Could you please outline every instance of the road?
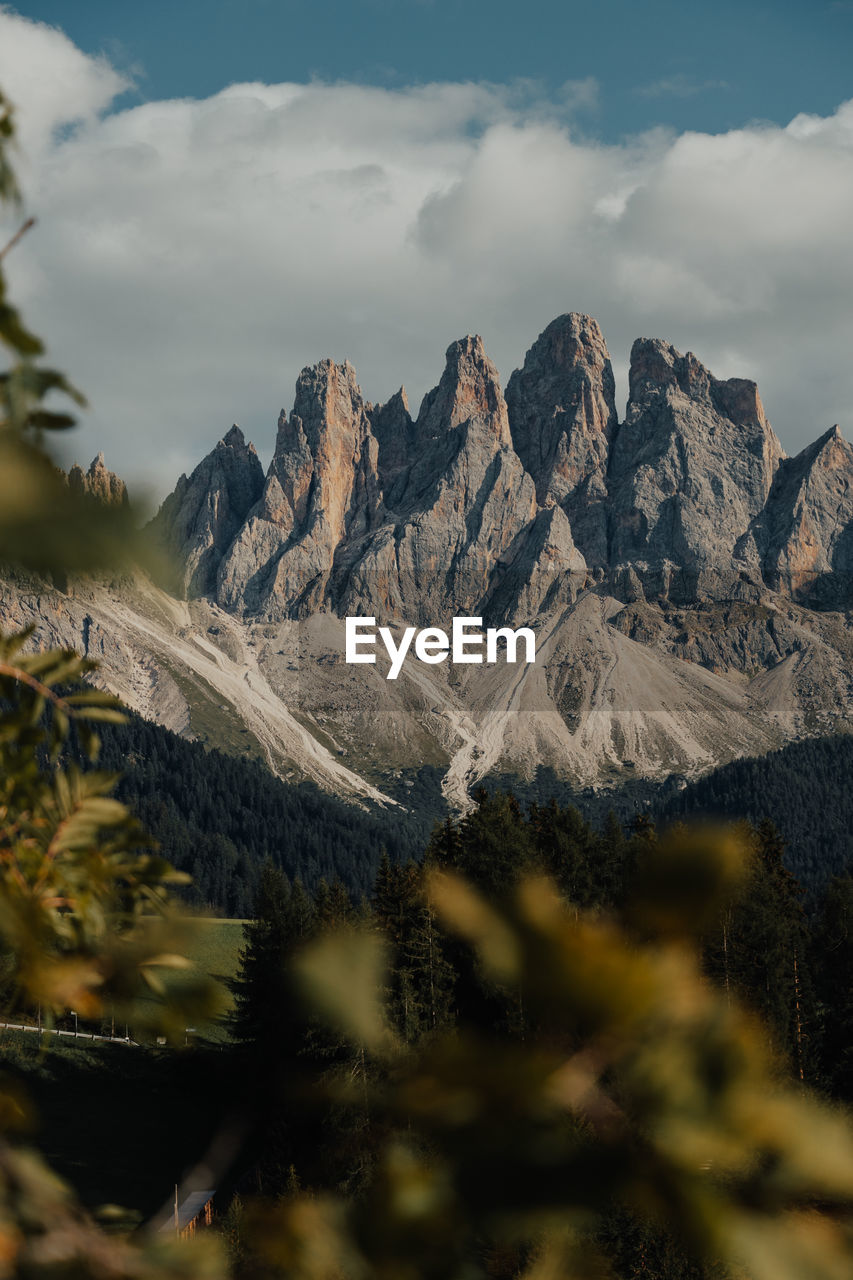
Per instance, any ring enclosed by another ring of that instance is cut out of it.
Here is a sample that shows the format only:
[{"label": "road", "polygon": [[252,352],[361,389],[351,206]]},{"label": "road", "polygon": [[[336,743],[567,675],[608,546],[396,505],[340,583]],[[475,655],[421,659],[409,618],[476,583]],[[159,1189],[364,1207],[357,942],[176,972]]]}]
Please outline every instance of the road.
[{"label": "road", "polygon": [[43,1028],[27,1024],[17,1024],[0,1021],[0,1028],[20,1030],[45,1035],[54,1035],[94,1041],[103,1041],[124,1044],[139,1047],[138,1043],[127,1037],[98,1035],[90,1033]]}]

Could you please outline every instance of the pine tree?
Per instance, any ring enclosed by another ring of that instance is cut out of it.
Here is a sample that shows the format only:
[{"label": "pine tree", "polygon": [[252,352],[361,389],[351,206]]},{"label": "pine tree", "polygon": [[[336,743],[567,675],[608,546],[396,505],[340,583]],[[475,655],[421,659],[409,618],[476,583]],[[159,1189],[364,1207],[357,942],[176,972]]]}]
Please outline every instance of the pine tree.
[{"label": "pine tree", "polygon": [[331,884],[323,877],[319,882],[314,900],[317,926],[321,932],[338,926],[353,919],[354,913],[352,900],[346,887],[340,879],[336,877]]},{"label": "pine tree", "polygon": [[594,897],[594,868],[599,858],[599,839],[582,817],[578,810],[572,807],[559,808],[553,798],[548,805],[541,808],[535,805],[531,807],[529,822],[541,868],[550,875],[568,900],[581,907],[590,905]]},{"label": "pine tree", "polygon": [[705,951],[706,969],[731,997],[737,995],[764,1019],[773,1034],[775,1047],[787,1056],[798,1079],[804,1080],[812,1069],[812,1028],[814,1013],[806,925],[802,905],[802,889],[782,863],[785,847],[774,825],[765,819],[756,830],[744,824],[744,837],[754,856],[739,899],[723,912],[717,932],[708,941]]},{"label": "pine tree", "polygon": [[407,1042],[413,1039],[411,1032],[416,1028],[421,1034],[434,1032],[452,1023],[453,997],[456,975],[447,953],[447,944],[438,925],[434,909],[428,898],[421,895],[409,919],[409,925],[401,949],[402,969],[405,979],[400,995],[408,997],[410,991],[412,1004],[404,1003],[403,1010]]},{"label": "pine tree", "polygon": [[300,883],[292,887],[282,872],[268,861],[262,870],[253,919],[244,929],[245,944],[241,952],[238,975],[234,983],[235,1004],[232,1019],[232,1033],[236,1041],[258,1058],[280,1062],[298,1052],[298,1030],[300,1018],[295,1008],[288,963],[295,949],[313,931],[314,913]]}]

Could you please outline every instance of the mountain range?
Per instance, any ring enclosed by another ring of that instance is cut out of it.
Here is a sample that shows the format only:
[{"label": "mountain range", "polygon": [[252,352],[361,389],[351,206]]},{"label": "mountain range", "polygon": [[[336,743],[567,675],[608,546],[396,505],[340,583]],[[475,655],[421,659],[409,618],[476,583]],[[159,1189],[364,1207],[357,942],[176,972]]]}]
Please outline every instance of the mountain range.
[{"label": "mountain range", "polygon": [[[619,418],[610,356],[596,320],[574,313],[558,317],[533,344],[504,390],[478,336],[451,344],[440,379],[413,417],[403,388],[383,405],[365,401],[351,365],[327,359],[301,372],[291,413],[281,412],[271,463],[265,473],[254,447],[234,425],[165,501],[148,530],[170,564],[157,583],[145,575],[53,585],[8,575],[0,592],[3,625],[35,623],[42,641],[68,643],[100,660],[102,681],[136,709],[170,728],[232,750],[261,754],[282,777],[308,777],[341,794],[395,804],[387,792],[409,771],[427,763],[443,769],[446,800],[464,809],[474,783],[493,771],[529,777],[541,765],[579,786],[609,787],[632,777],[696,776],[737,756],[762,754],[788,741],[853,728],[853,450],[834,426],[793,459],[785,456],[751,380],[717,378],[695,357],[657,339],[637,339],[631,351],[627,411]],[[388,681],[381,648],[373,668],[344,663],[344,618],[371,615],[381,625],[449,626],[452,616],[481,616],[485,625],[532,626],[537,636],[537,663],[483,667],[407,661],[397,681]],[[112,501],[124,501],[124,488],[99,460],[73,480]]]}]

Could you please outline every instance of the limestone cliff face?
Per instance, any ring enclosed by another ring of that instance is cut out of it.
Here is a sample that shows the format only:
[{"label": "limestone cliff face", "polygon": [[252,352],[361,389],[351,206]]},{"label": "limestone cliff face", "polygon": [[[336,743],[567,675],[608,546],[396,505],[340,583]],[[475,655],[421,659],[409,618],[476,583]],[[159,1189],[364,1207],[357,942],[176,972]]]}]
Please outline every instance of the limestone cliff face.
[{"label": "limestone cliff face", "polygon": [[397,481],[411,464],[414,439],[413,429],[414,425],[410,412],[408,399],[405,388],[401,387],[387,402],[373,407],[370,414],[371,428],[378,444],[378,465],[380,484],[388,501]]},{"label": "limestone cliff face", "polygon": [[610,566],[617,571],[628,565],[645,581],[666,593],[674,575],[702,590],[715,591],[714,577],[721,576],[726,583],[738,570],[760,569],[760,556],[751,532],[753,523],[766,504],[783,452],[764,412],[755,384],[738,378],[720,382],[690,353],[682,355],[664,341],[639,339],[631,353],[630,392],[626,416],[615,435],[609,471],[609,499],[611,530]]},{"label": "limestone cliff face", "polygon": [[150,526],[151,532],[173,562],[178,590],[189,598],[213,594],[216,588],[217,572],[221,561],[260,495],[263,484],[263,471],[253,444],[247,444],[239,427],[234,425],[208,456],[196,467],[189,478],[182,474],[174,491],[165,501]]},{"label": "limestone cliff face", "polygon": [[528,351],[522,369],[511,374],[506,394],[513,444],[523,464],[534,479],[538,502],[544,506],[550,499],[559,504],[568,516],[574,541],[592,568],[607,564],[607,470],[610,447],[617,423],[614,377],[607,347],[596,320],[573,312],[553,321]]},{"label": "limestone cliff face", "polygon": [[512,447],[506,406],[495,367],[486,355],[480,337],[468,337],[448,347],[444,372],[437,387],[425,396],[418,418],[409,435],[411,462],[398,472],[386,496],[387,516],[382,526],[360,551],[349,569],[342,601],[349,611],[369,609],[426,623],[440,617],[473,612],[486,597],[502,556],[536,512],[534,484]]},{"label": "limestone cliff face", "polygon": [[484,606],[484,612],[492,622],[511,622],[517,626],[525,625],[554,609],[574,602],[587,580],[587,566],[583,556],[574,543],[568,519],[561,507],[551,505],[539,510],[536,516],[521,532],[505,554],[503,563],[493,577],[493,589]]},{"label": "limestone cliff face", "polygon": [[[202,723],[226,713],[254,734],[275,769],[302,774],[345,793],[376,797],[375,778],[432,760],[445,767],[444,791],[451,803],[463,806],[480,778],[504,770],[529,776],[546,764],[579,785],[611,785],[628,777],[700,772],[740,754],[757,754],[806,733],[853,732],[853,449],[834,428],[792,460],[784,457],[751,381],[717,379],[695,357],[654,339],[634,344],[626,420],[616,422],[612,373],[603,335],[590,317],[567,314],[545,329],[502,394],[499,377],[477,336],[451,343],[441,376],[413,420],[403,389],[379,406],[366,403],[351,366],[326,360],[300,373],[292,413],[282,413],[268,474],[236,426],[164,503],[153,528],[178,568],[180,603],[142,579],[127,590],[82,581],[67,591],[0,586],[0,619],[18,627],[34,621],[48,641],[74,644],[103,658],[103,680],[144,713],[193,732],[195,711],[169,672],[184,671],[196,697],[212,696]],[[375,615],[379,623],[448,627],[452,615],[483,616],[486,625],[530,626],[536,636],[536,663],[469,666],[408,662],[397,681],[386,681],[383,660],[355,671],[345,664],[343,614]],[[108,500],[122,501],[123,488],[98,459],[86,474],[75,468],[68,482]]]},{"label": "limestone cliff face", "polygon": [[823,606],[849,606],[853,595],[853,450],[836,425],[797,456],[783,462],[756,533],[762,552],[762,567],[765,580],[770,587]]},{"label": "limestone cliff face", "polygon": [[[229,612],[272,620],[357,612],[424,624],[452,614],[487,614],[497,619],[529,620],[602,584],[624,602],[730,600],[758,602],[767,588],[825,605],[848,599],[838,584],[853,573],[853,450],[833,431],[794,459],[786,460],[752,381],[716,379],[696,357],[659,340],[640,339],[633,346],[626,420],[617,422],[611,363],[601,329],[591,317],[570,313],[557,318],[535,341],[504,392],[480,337],[469,336],[450,344],[441,377],[413,420],[403,388],[381,406],[366,402],[351,364],[325,360],[299,374],[292,413],[281,413],[273,458],[264,478],[255,453],[236,427],[165,502],[154,527],[182,565],[182,587],[189,595],[208,595]],[[85,483],[113,493],[103,463],[95,463]]]},{"label": "limestone cliff face", "polygon": [[425,620],[442,613],[471,611],[486,597],[507,549],[537,514],[535,487],[512,446],[507,410],[496,369],[486,355],[480,337],[469,337],[450,345],[440,383],[424,399],[416,422],[412,421],[403,389],[383,406],[366,404],[351,366],[325,361],[299,375],[293,412],[280,418],[275,452],[262,491],[220,562],[215,595],[222,607],[276,618],[305,617],[319,610],[368,613]]},{"label": "limestone cliff face", "polygon": [[451,344],[446,353],[444,371],[438,385],[424,397],[417,422],[419,440],[426,440],[445,436],[460,424],[470,421],[478,421],[488,426],[497,443],[506,446],[511,444],[507,410],[496,368],[486,355],[482,338],[477,335],[464,338]]},{"label": "limestone cliff face", "polygon": [[324,606],[337,551],[347,539],[365,533],[374,522],[379,505],[378,444],[370,429],[369,406],[365,404],[351,364],[326,360],[302,371],[297,383],[295,404],[290,418],[280,417],[276,447],[260,499],[224,559],[218,575],[217,599],[225,606],[269,611],[270,616],[304,616]]}]

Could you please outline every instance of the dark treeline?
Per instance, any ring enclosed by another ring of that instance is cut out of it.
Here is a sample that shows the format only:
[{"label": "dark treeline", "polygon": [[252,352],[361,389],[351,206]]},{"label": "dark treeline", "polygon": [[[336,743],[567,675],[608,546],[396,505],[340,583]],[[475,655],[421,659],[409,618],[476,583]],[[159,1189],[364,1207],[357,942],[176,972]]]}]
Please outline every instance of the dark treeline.
[{"label": "dark treeline", "polygon": [[327,795],[309,783],[289,784],[272,775],[261,762],[234,757],[186,740],[153,723],[135,717],[122,727],[104,726],[99,767],[122,774],[116,794],[136,814],[175,867],[192,875],[191,900],[226,916],[249,917],[257,894],[261,869],[266,859],[313,890],[322,879],[339,880],[355,893],[369,893],[383,850],[395,861],[406,860],[422,850],[437,812],[441,811],[439,771],[426,767],[398,783],[399,810],[362,809]]},{"label": "dark treeline", "polygon": [[659,828],[675,822],[704,818],[747,821],[756,826],[766,819],[772,820],[785,844],[784,864],[797,878],[810,898],[826,887],[829,881],[853,868],[853,735],[840,735],[792,743],[765,756],[735,760],[690,783],[675,775],[660,783],[641,778],[610,791],[578,790],[543,766],[529,782],[498,774],[486,782],[490,794],[509,788],[525,806],[552,801],[576,807],[593,826],[600,826],[611,808],[624,826],[639,813],[649,812]]},{"label": "dark treeline", "polygon": [[[587,911],[617,913],[630,908],[633,879],[660,838],[650,819],[638,817],[626,832],[612,815],[598,832],[573,808],[551,804],[523,809],[511,795],[482,793],[476,810],[460,821],[437,825],[421,862],[397,863],[383,855],[369,896],[356,898],[339,882],[321,884],[313,895],[269,864],[262,875],[254,922],[247,926],[233,1022],[238,1078],[252,1081],[252,1097],[264,1116],[242,1174],[247,1186],[270,1195],[285,1195],[296,1188],[357,1193],[369,1184],[379,1134],[371,1122],[367,1085],[383,1066],[303,1016],[288,974],[288,961],[307,940],[348,921],[382,933],[392,960],[384,993],[385,1011],[399,1036],[409,1045],[452,1026],[512,1041],[542,1034],[519,1001],[484,980],[466,947],[442,931],[425,890],[430,868],[448,868],[460,873],[489,899],[500,900],[525,873],[550,875],[567,901]],[[783,864],[784,846],[773,824],[739,827],[746,855],[742,889],[703,938],[702,958],[707,977],[761,1016],[781,1071],[846,1104],[853,1098],[853,879],[834,880],[812,915],[803,912],[803,889]],[[620,1278],[648,1272],[660,1280],[682,1280],[699,1275],[677,1246],[647,1224],[614,1216],[604,1242]],[[295,1081],[332,1081],[365,1082],[365,1108],[326,1109],[321,1119],[290,1102]]]},{"label": "dark treeline", "polygon": [[[125,727],[104,726],[100,766],[123,774],[116,795],[138,815],[174,866],[193,876],[192,901],[225,916],[250,916],[263,863],[267,859],[312,890],[323,880],[339,880],[354,894],[369,894],[383,849],[395,863],[421,855],[435,820],[446,812],[441,792],[441,769],[427,766],[396,779],[391,794],[400,808],[360,808],[323,792],[311,783],[290,784],[272,775],[262,763],[209,749],[135,716]],[[578,810],[593,827],[603,829],[611,810],[624,827],[648,812],[661,829],[676,821],[707,817],[749,821],[755,826],[770,817],[784,840],[784,865],[795,874],[810,900],[834,877],[853,867],[853,736],[839,736],[794,743],[765,757],[737,760],[690,784],[672,778],[661,784],[640,779],[612,792],[577,791],[545,767],[529,782],[501,775],[486,780],[489,795],[510,789],[526,810],[553,803]]]},{"label": "dark treeline", "polygon": [[831,878],[845,873],[853,867],[853,736],[841,735],[796,742],[763,757],[736,760],[652,804],[658,823],[704,816],[743,818],[755,824],[771,817],[786,845],[785,863],[809,893],[824,888]]}]

